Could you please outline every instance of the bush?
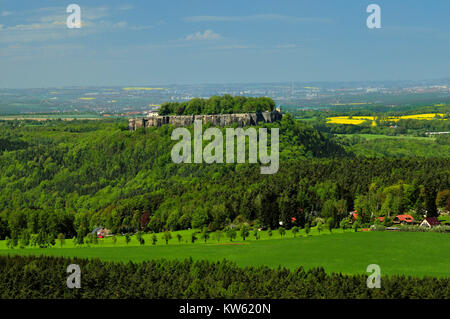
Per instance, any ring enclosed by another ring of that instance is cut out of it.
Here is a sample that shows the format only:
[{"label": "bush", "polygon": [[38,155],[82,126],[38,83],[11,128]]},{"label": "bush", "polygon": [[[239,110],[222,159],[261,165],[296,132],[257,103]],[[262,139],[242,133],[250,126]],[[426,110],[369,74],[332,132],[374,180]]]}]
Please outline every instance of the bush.
[{"label": "bush", "polygon": [[372,225],[370,229],[373,231],[384,231],[386,230],[386,226],[378,224],[379,225]]},{"label": "bush", "polygon": [[409,232],[434,232],[443,233],[450,232],[450,226],[445,226],[441,225],[429,228],[425,227],[422,227],[418,225],[402,225],[398,228],[400,228],[400,231]]}]

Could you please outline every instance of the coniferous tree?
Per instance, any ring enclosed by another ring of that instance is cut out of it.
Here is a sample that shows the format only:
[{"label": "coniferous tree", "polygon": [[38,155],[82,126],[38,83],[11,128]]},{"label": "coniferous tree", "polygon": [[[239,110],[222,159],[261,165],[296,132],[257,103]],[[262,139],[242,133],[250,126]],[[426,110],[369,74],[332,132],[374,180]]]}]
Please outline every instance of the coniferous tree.
[{"label": "coniferous tree", "polygon": [[295,239],[297,233],[299,232],[299,228],[296,226],[295,225],[292,229],[292,232]]}]

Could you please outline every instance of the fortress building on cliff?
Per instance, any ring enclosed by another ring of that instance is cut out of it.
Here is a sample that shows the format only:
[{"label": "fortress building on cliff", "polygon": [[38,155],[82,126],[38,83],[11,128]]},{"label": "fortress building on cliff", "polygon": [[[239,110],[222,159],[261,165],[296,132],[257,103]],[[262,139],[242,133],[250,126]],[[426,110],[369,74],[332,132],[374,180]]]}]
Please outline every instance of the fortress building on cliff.
[{"label": "fortress building on cliff", "polygon": [[134,131],[139,128],[144,127],[159,127],[166,124],[171,124],[178,127],[193,125],[195,120],[201,120],[203,124],[211,123],[215,126],[220,126],[222,127],[236,123],[240,126],[247,126],[256,125],[260,122],[269,123],[280,121],[282,117],[282,115],[279,109],[278,109],[271,112],[243,113],[224,114],[206,115],[190,115],[168,116],[156,116],[150,117],[129,119],[129,130]]}]

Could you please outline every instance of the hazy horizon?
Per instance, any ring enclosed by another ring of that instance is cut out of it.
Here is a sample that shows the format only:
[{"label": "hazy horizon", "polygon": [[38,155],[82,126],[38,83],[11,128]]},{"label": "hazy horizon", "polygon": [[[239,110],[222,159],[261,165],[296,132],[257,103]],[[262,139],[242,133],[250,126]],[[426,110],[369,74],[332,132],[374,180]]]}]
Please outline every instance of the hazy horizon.
[{"label": "hazy horizon", "polygon": [[54,86],[32,87],[0,87],[1,90],[40,89],[48,89],[81,88],[96,88],[115,87],[119,88],[128,87],[158,87],[162,85],[170,87],[177,86],[223,86],[230,85],[234,86],[247,85],[266,85],[287,84],[291,85],[292,83],[297,84],[326,84],[330,85],[335,84],[382,84],[382,83],[386,84],[390,83],[393,84],[410,82],[416,84],[419,82],[431,82],[450,81],[450,77],[442,77],[444,78],[431,79],[405,80],[406,79],[396,80],[379,80],[337,81],[327,81],[323,80],[313,81],[282,81],[240,82],[204,83],[200,82],[172,83],[127,83],[116,85],[74,85]]}]

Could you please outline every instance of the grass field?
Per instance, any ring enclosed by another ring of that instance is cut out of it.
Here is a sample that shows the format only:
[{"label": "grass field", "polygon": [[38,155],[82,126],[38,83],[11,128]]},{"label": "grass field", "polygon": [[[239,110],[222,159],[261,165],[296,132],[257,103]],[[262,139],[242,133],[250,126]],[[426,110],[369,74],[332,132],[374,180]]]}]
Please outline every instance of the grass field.
[{"label": "grass field", "polygon": [[249,266],[266,265],[272,267],[283,266],[292,269],[302,266],[308,268],[323,266],[327,272],[341,272],[346,274],[365,273],[366,267],[370,264],[376,264],[380,265],[382,273],[388,275],[401,274],[419,277],[427,276],[450,277],[450,238],[449,234],[433,233],[393,232],[342,232],[332,234],[323,231],[322,235],[293,238],[291,234],[282,239],[278,237],[272,239],[237,241],[232,243],[223,241],[219,243],[210,239],[206,244],[199,240],[194,244],[188,243],[176,244],[174,238],[168,246],[159,238],[158,245],[152,246],[150,238],[146,238],[146,244],[138,247],[134,238],[127,247],[119,239],[115,246],[107,242],[100,243],[89,247],[70,247],[68,242],[63,248],[49,248],[45,249],[31,248],[9,250],[2,244],[1,255],[11,254],[32,255],[50,255],[71,257],[96,258],[113,261],[131,261],[138,262],[146,260],[163,258],[170,259],[183,259],[191,257],[195,259],[219,260],[226,259],[234,261],[240,266]]},{"label": "grass field", "polygon": [[398,135],[392,136],[388,135],[376,134],[336,134],[336,136],[349,137],[357,136],[363,138],[367,140],[384,139],[404,139],[418,141],[422,141],[433,142],[437,139],[434,137],[424,137],[408,135]]},{"label": "grass field", "polygon": [[[196,233],[197,240],[196,244],[200,243],[207,244],[221,244],[245,242],[256,241],[252,231],[250,231],[250,235],[244,242],[237,231],[237,237],[231,241],[223,232],[220,239],[218,240],[215,233],[209,233],[209,238],[205,241],[201,237],[198,229],[191,229],[189,230],[184,230],[174,231],[170,233],[172,237],[168,242],[169,245],[191,244],[191,237],[192,233]],[[111,237],[99,239],[97,245],[90,245],[94,247],[119,247],[124,246],[128,247],[137,246],[141,246],[135,236],[131,236],[131,241],[127,244],[123,235],[119,235],[115,236],[117,240],[115,244]],[[282,237],[278,231],[274,230],[271,237],[268,231],[258,231],[258,241],[278,239],[294,237],[291,230],[286,230],[286,234]],[[319,233],[316,227],[311,227],[310,232],[307,236],[321,236],[330,232],[324,229]],[[157,236],[158,240],[155,245],[156,246],[162,245],[165,246],[167,245],[163,237],[163,233],[158,233]],[[78,248],[71,239],[66,239],[63,248]],[[143,234],[146,245],[152,245],[152,238],[153,234]],[[306,236],[305,229],[300,229],[296,236],[299,237]],[[0,251],[3,249],[7,249],[5,240],[0,240]],[[333,234],[343,233],[344,231],[340,229],[333,229]],[[178,240],[177,235],[181,235],[182,239],[180,243]],[[352,230],[348,229],[344,232],[351,232]],[[26,250],[30,249],[28,246]]]},{"label": "grass field", "polygon": [[346,147],[347,150],[359,156],[368,157],[405,157],[434,157],[438,156],[443,157],[448,157],[450,154],[450,145],[444,144],[436,143],[436,138],[432,137],[425,137],[407,136],[403,135],[399,136],[394,136],[371,134],[340,134],[336,136],[344,136],[349,139],[352,145]]},{"label": "grass field", "polygon": [[[231,241],[223,232],[220,239],[218,240],[215,233],[209,233],[209,238],[205,241],[201,237],[198,229],[190,229],[170,232],[172,238],[168,241],[168,245],[191,244],[191,234],[196,233],[197,240],[196,244],[200,243],[207,244],[215,244],[219,243],[224,244],[228,243],[256,241],[252,231],[250,231],[250,236],[243,241],[237,230],[237,237]],[[123,235],[115,236],[117,240],[115,244],[111,237],[98,240],[98,245],[92,245],[95,247],[117,247],[124,246],[128,247],[133,246],[141,246],[135,236],[131,236],[131,241],[127,244]],[[258,241],[280,239],[294,237],[291,230],[286,230],[286,234],[282,237],[278,231],[274,230],[272,232],[272,236],[269,236],[269,231],[258,231]],[[319,233],[316,227],[311,227],[308,236],[315,236],[329,234],[329,231],[324,229]],[[163,237],[163,233],[158,233],[156,246],[162,245],[167,246]],[[143,234],[146,245],[152,245],[152,234]],[[64,248],[77,248],[74,244],[73,240],[67,239],[64,244]],[[299,237],[306,236],[305,229],[300,229],[296,236]],[[7,249],[5,240],[0,240],[0,250]],[[345,232],[341,229],[333,229],[333,234],[341,233]],[[181,235],[182,237],[181,244],[178,240],[177,235]],[[347,232],[352,232],[351,228],[344,231]]]}]

